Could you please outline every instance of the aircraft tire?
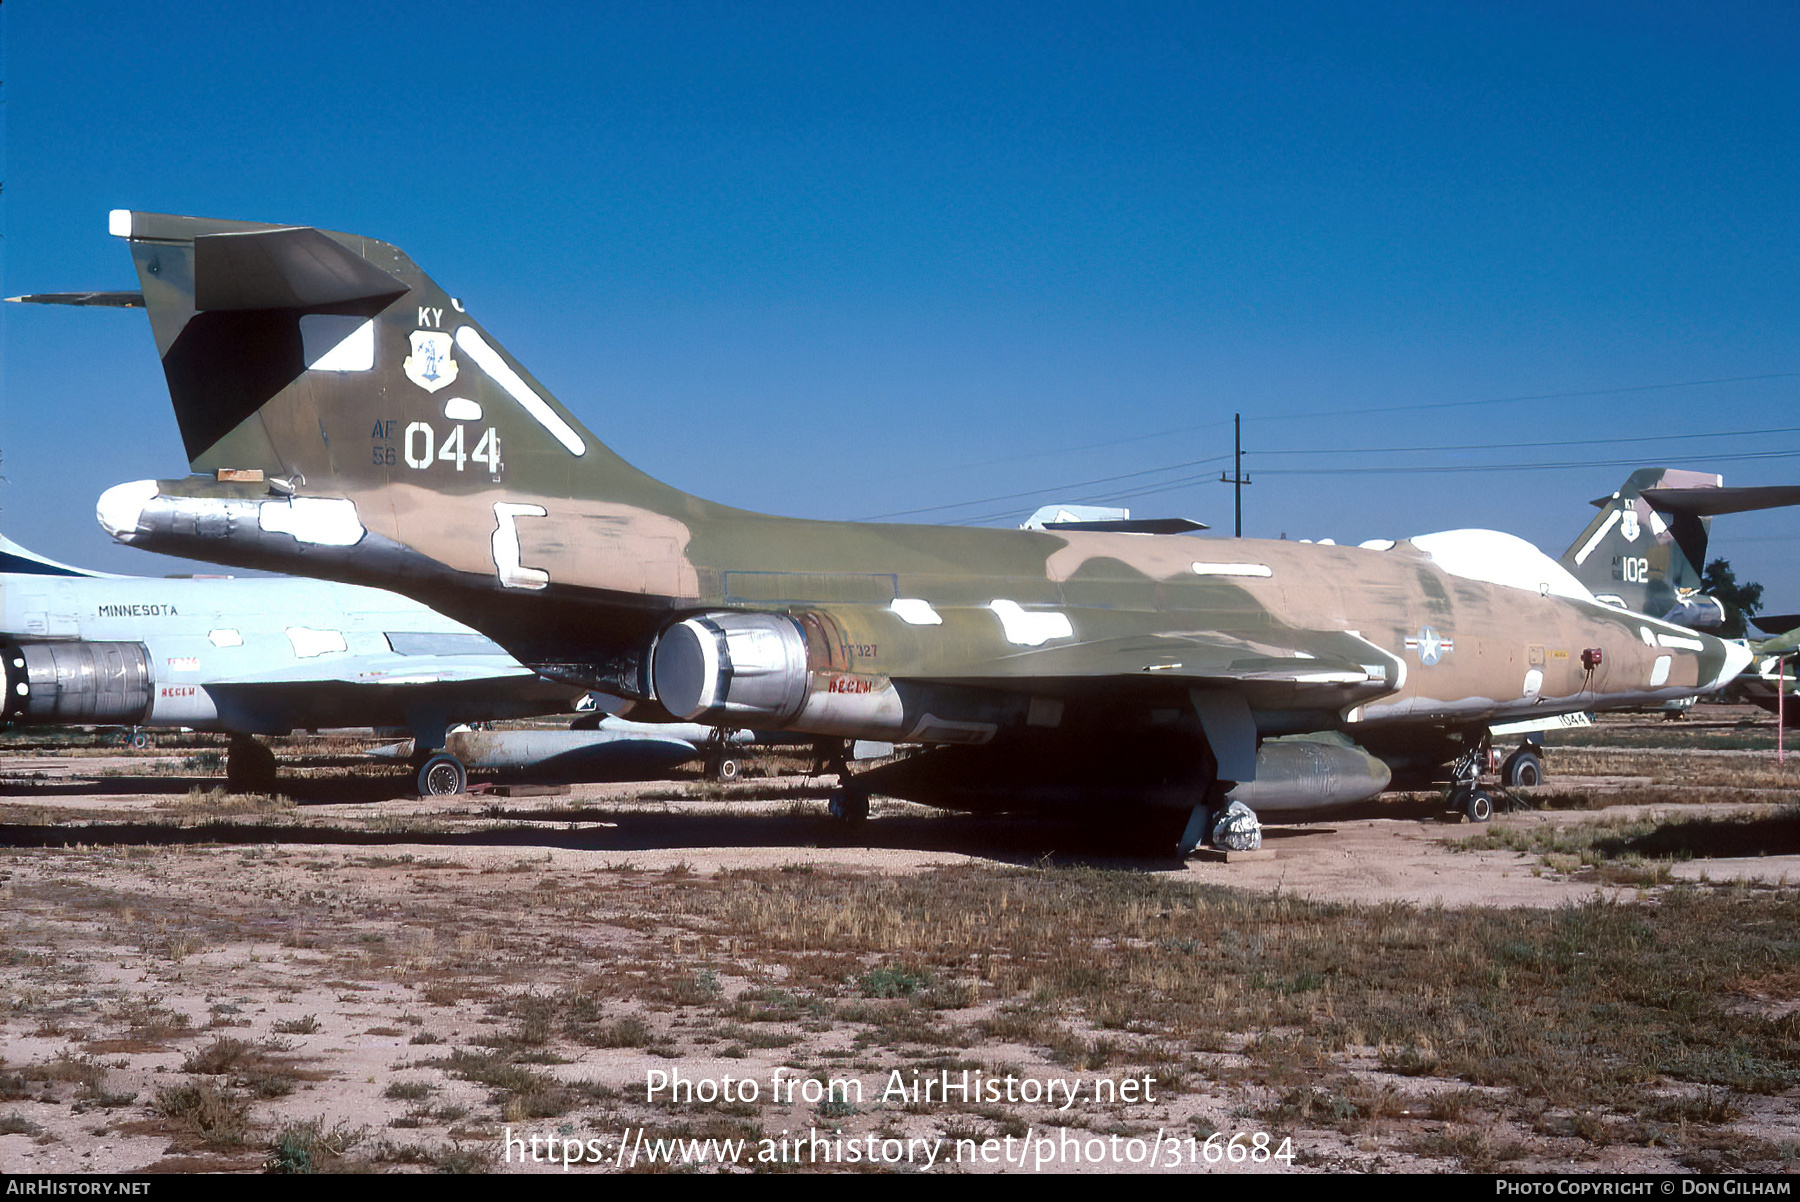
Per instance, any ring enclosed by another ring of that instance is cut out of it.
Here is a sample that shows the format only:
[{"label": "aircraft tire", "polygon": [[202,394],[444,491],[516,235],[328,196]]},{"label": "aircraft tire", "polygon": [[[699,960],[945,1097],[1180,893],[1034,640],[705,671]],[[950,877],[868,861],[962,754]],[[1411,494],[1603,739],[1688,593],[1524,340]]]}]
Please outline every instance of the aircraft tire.
[{"label": "aircraft tire", "polygon": [[1494,811],[1493,797],[1484,789],[1476,788],[1469,791],[1463,801],[1463,812],[1473,823],[1486,823],[1492,818]]},{"label": "aircraft tire", "polygon": [[828,808],[831,816],[840,820],[854,824],[866,821],[869,815],[869,795],[861,790],[841,788],[832,792]]},{"label": "aircraft tire", "polygon": [[717,776],[720,781],[731,781],[737,779],[740,774],[741,769],[737,760],[727,757],[719,761]]},{"label": "aircraft tire", "polygon": [[1500,775],[1503,784],[1510,788],[1533,787],[1543,784],[1544,770],[1541,758],[1533,751],[1521,749],[1512,754],[1503,762]]},{"label": "aircraft tire", "polygon": [[226,766],[226,784],[229,791],[235,793],[268,793],[274,790],[277,774],[276,760],[271,750],[249,736],[233,736],[227,751]]},{"label": "aircraft tire", "polygon": [[466,769],[457,757],[446,752],[440,752],[429,757],[419,770],[417,778],[419,796],[451,796],[465,792],[467,780]]}]

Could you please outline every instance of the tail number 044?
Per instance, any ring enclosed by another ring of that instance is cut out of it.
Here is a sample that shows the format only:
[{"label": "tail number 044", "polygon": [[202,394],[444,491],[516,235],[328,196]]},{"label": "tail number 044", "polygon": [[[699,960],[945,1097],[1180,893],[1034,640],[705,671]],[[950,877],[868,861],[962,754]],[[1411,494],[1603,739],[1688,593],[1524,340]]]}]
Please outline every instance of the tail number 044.
[{"label": "tail number 044", "polygon": [[452,463],[457,471],[463,471],[470,460],[485,466],[490,473],[497,474],[501,471],[500,439],[494,427],[487,428],[471,450],[465,449],[465,427],[459,424],[452,427],[440,445],[431,426],[425,422],[413,422],[406,427],[402,447],[402,455],[408,467],[424,470],[436,462]]}]

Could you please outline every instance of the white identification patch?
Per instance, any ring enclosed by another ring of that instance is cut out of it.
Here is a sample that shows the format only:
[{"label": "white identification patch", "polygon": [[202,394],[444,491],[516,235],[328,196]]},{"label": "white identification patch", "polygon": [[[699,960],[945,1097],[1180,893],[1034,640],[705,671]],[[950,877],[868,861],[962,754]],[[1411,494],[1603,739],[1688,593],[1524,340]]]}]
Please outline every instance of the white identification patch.
[{"label": "white identification patch", "polygon": [[493,507],[498,525],[491,539],[491,548],[499,580],[504,587],[542,589],[549,583],[548,573],[543,570],[522,565],[521,558],[522,552],[516,522],[517,517],[547,517],[547,510],[539,505],[496,502]]},{"label": "white identification patch", "polygon": [[1748,666],[1754,656],[1747,645],[1727,640],[1723,645],[1725,653],[1725,660],[1718,675],[1709,687],[1717,688],[1738,675]]},{"label": "white identification patch", "polygon": [[285,632],[293,647],[295,655],[300,658],[309,658],[328,653],[347,651],[347,644],[342,633],[335,630],[317,630],[298,626],[287,628]]},{"label": "white identification patch", "polygon": [[1054,612],[1028,612],[1012,600],[996,599],[988,606],[1000,619],[1006,639],[1016,646],[1039,646],[1052,639],[1073,637],[1072,623],[1065,614]]},{"label": "white identification patch", "polygon": [[327,546],[351,546],[359,542],[367,532],[358,518],[355,503],[347,499],[295,497],[288,500],[262,502],[258,509],[258,523],[262,531],[288,533],[302,543]]},{"label": "white identification patch", "polygon": [[446,400],[443,411],[446,418],[455,421],[480,421],[483,416],[483,410],[478,402],[463,397],[453,397]]},{"label": "white identification patch", "polygon": [[305,364],[312,370],[343,372],[360,372],[373,370],[375,351],[375,328],[373,320],[350,316],[323,314],[303,314],[299,319]]},{"label": "white identification patch", "polygon": [[1647,626],[1640,626],[1639,628],[1641,639],[1646,645],[1654,647],[1656,643],[1655,637]]},{"label": "white identification patch", "polygon": [[1698,652],[1704,650],[1705,645],[1701,640],[1682,636],[1666,634],[1658,634],[1658,641],[1661,646],[1691,650]]},{"label": "white identification patch", "polygon": [[223,628],[210,631],[208,637],[210,642],[216,647],[235,647],[242,646],[244,641],[240,633],[236,629]]},{"label": "white identification patch", "polygon": [[459,367],[451,353],[451,334],[438,330],[420,329],[410,335],[412,354],[402,363],[406,376],[428,392],[434,392],[451,384],[459,374]]},{"label": "white identification patch", "polygon": [[456,331],[456,345],[467,354],[561,444],[575,456],[585,455],[585,442],[560,415],[519,376],[473,327],[463,326]]},{"label": "white identification patch", "polygon": [[917,598],[898,598],[890,603],[890,610],[908,624],[917,625],[942,625],[942,618],[926,600]]},{"label": "white identification patch", "polygon": [[1267,565],[1248,563],[1219,563],[1193,562],[1192,571],[1198,575],[1253,577],[1270,577],[1273,573]]},{"label": "white identification patch", "polygon": [[1543,680],[1543,671],[1534,668],[1529,670],[1525,675],[1522,687],[1522,695],[1524,699],[1531,700],[1537,699],[1541,692]]},{"label": "white identification patch", "polygon": [[1650,678],[1650,686],[1655,687],[1665,685],[1669,678],[1672,661],[1672,657],[1664,655],[1657,658],[1653,665]]}]

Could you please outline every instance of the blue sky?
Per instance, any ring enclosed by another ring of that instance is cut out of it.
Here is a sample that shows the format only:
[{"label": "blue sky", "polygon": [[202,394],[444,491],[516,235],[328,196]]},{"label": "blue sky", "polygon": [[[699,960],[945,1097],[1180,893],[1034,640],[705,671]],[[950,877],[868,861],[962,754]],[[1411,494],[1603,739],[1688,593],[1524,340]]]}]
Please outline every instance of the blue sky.
[{"label": "blue sky", "polygon": [[[1040,502],[1128,497],[1136,513],[1191,515],[1230,533],[1231,489],[1218,483],[1234,410],[1244,413],[1246,535],[1356,541],[1474,524],[1509,530],[1557,554],[1635,463],[1710,466],[1735,484],[1800,482],[1800,9],[1791,5],[557,4],[14,3],[4,6],[4,292],[135,286],[126,252],[104,229],[112,207],[321,225],[376,236],[406,248],[612,447],[658,477],[723,502],[800,516],[858,518],[919,511],[921,519],[1015,524]],[[178,572],[183,566],[111,544],[92,522],[93,499],[109,484],[186,470],[143,314],[5,306],[0,530],[46,554],[115,571]],[[1800,610],[1800,513],[1721,518],[1713,547],[1768,588],[1771,611]]]}]

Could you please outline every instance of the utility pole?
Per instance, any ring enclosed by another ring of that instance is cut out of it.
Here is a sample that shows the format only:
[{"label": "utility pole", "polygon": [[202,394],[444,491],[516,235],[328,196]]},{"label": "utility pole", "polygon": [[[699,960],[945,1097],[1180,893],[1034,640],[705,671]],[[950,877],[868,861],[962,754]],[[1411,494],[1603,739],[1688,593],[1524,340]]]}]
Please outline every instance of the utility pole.
[{"label": "utility pole", "polygon": [[1241,414],[1234,413],[1234,465],[1232,474],[1228,477],[1221,472],[1220,482],[1234,484],[1235,515],[1234,537],[1242,538],[1242,487],[1253,482],[1242,472],[1241,425]]}]

